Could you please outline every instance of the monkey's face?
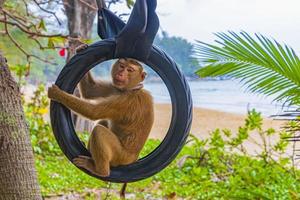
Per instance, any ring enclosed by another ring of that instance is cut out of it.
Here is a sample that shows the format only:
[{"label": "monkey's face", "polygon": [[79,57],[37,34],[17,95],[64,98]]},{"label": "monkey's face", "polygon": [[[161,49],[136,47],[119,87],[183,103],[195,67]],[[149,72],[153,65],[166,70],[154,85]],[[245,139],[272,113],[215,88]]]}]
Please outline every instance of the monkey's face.
[{"label": "monkey's face", "polygon": [[145,79],[146,74],[143,70],[142,66],[138,63],[137,62],[130,59],[125,59],[121,58],[113,65],[112,72],[112,77],[113,85],[118,88],[121,89],[128,89],[133,88],[136,86]]}]

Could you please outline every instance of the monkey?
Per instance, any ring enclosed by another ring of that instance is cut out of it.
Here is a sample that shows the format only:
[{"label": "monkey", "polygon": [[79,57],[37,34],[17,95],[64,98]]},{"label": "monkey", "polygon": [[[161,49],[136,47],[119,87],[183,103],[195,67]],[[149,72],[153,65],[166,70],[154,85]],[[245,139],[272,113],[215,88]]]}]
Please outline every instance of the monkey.
[{"label": "monkey", "polygon": [[136,161],[150,133],[154,120],[154,116],[153,99],[149,91],[145,90],[142,83],[147,75],[142,66],[138,61],[130,58],[119,58],[112,66],[111,72],[112,82],[107,82],[94,79],[90,72],[85,75],[79,83],[79,90],[82,98],[77,97],[62,90],[57,85],[52,85],[48,90],[48,97],[53,100],[64,105],[73,111],[91,120],[99,120],[93,129],[89,138],[87,147],[92,157],[80,155],[72,160],[75,165],[85,169],[96,175],[106,177],[110,175],[110,167],[129,164]]}]

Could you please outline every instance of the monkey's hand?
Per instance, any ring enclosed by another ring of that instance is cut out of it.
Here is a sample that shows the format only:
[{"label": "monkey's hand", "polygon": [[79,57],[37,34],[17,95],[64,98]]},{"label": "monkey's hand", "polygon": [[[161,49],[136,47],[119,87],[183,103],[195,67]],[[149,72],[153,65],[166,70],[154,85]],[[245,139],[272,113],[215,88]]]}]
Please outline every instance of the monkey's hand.
[{"label": "monkey's hand", "polygon": [[86,44],[83,44],[79,45],[76,49],[76,53],[78,53],[83,50],[87,48],[89,46]]},{"label": "monkey's hand", "polygon": [[53,84],[52,86],[48,88],[48,97],[53,100],[55,101],[59,101],[59,97],[60,97],[62,92],[63,92],[57,85]]}]

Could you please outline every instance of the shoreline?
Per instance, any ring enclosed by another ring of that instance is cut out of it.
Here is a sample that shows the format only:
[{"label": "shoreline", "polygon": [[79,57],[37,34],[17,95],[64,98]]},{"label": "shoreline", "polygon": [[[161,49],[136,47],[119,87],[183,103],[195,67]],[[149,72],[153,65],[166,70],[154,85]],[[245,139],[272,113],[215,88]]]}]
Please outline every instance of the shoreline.
[{"label": "shoreline", "polygon": [[[235,133],[238,131],[239,126],[243,126],[245,122],[246,114],[239,114],[221,111],[199,107],[193,107],[193,119],[190,133],[200,138],[207,138],[210,132],[218,128],[221,129],[228,129]],[[170,125],[172,111],[171,108],[171,104],[160,103],[154,105],[155,111],[155,116],[154,122],[149,138],[159,139],[162,140],[165,136],[167,132]],[[263,120],[263,129],[272,128],[276,130],[280,130],[285,121],[275,120],[262,116]]]}]

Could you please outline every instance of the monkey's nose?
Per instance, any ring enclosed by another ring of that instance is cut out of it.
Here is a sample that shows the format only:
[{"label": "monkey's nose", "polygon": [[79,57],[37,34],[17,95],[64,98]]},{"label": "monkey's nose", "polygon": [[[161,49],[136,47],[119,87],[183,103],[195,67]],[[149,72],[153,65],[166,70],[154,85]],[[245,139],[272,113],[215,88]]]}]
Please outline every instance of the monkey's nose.
[{"label": "monkey's nose", "polygon": [[121,77],[123,77],[121,78],[126,77],[126,75],[127,75],[125,71],[122,72],[117,74],[117,76]]}]

